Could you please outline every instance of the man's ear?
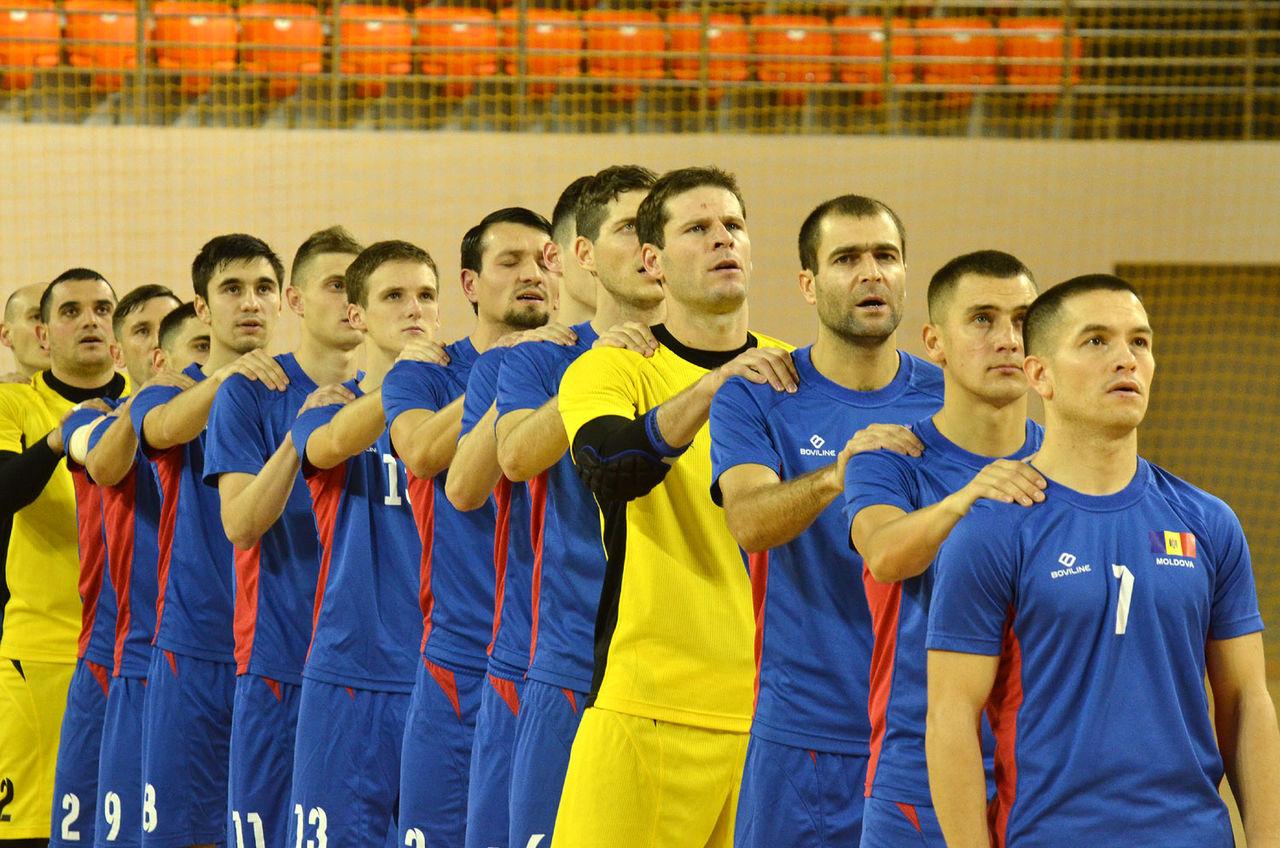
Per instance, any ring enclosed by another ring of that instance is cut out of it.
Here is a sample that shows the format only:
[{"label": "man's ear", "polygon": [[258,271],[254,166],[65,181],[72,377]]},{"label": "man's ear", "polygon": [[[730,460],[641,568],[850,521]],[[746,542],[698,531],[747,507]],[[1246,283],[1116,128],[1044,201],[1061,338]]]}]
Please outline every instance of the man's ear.
[{"label": "man's ear", "polygon": [[946,357],[941,335],[937,327],[931,323],[926,323],[922,330],[922,341],[927,358],[932,362],[940,367],[944,366],[946,362]]},{"label": "man's ear", "polygon": [[460,276],[460,285],[463,293],[470,304],[478,304],[478,274],[470,269],[462,269]]},{"label": "man's ear", "polygon": [[1046,400],[1051,400],[1053,396],[1053,384],[1051,371],[1046,361],[1038,356],[1027,355],[1023,363],[1023,369],[1031,388]]},{"label": "man's ear", "polygon": [[652,244],[645,243],[642,247],[642,260],[643,266],[648,274],[655,279],[661,280],[665,279],[662,271],[660,250]]}]

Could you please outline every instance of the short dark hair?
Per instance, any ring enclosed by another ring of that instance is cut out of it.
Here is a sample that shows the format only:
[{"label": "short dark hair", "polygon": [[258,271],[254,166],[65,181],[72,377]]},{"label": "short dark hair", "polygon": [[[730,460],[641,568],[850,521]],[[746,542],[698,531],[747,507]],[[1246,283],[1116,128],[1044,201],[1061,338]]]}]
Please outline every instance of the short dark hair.
[{"label": "short dark hair", "polygon": [[398,240],[388,240],[375,243],[364,249],[353,261],[346,272],[346,294],[348,302],[368,307],[368,278],[381,266],[390,262],[409,262],[427,265],[438,280],[438,270],[435,262],[427,251],[406,241]]},{"label": "short dark hair", "polygon": [[51,311],[54,291],[57,286],[65,282],[78,281],[101,281],[106,284],[111,291],[113,300],[117,297],[113,287],[100,273],[87,268],[77,267],[66,270],[53,279],[44,289],[39,304],[40,318],[42,322],[47,324],[51,318]]},{"label": "short dark hair", "polygon": [[821,226],[828,217],[839,216],[854,218],[867,218],[883,214],[889,217],[897,231],[903,259],[906,255],[906,241],[905,228],[900,218],[891,208],[879,200],[859,195],[849,194],[827,200],[811,211],[802,224],[798,239],[799,257],[802,268],[816,274],[818,270],[819,261],[818,252]]},{"label": "short dark hair", "polygon": [[562,192],[556,203],[551,217],[552,237],[558,244],[564,244],[565,239],[572,240],[577,233],[576,221],[579,214],[580,199],[593,178],[589,174],[574,179]]},{"label": "short dark hair", "polygon": [[192,278],[195,294],[207,301],[208,297],[208,285],[213,276],[232,262],[247,261],[263,258],[271,265],[278,284],[282,284],[284,276],[283,264],[275,252],[262,239],[242,233],[236,233],[217,236],[205,244],[192,263]]},{"label": "short dark hair", "polygon": [[641,244],[651,244],[661,249],[665,245],[664,228],[670,218],[666,205],[669,200],[686,192],[706,186],[722,188],[734,194],[745,217],[746,209],[737,181],[731,173],[713,166],[703,167],[699,166],[667,171],[653,183],[647,196],[637,211],[637,234]]},{"label": "short dark hair", "polygon": [[168,351],[175,335],[186,321],[197,317],[194,302],[182,302],[167,314],[162,320],[160,325],[158,339],[161,347]]},{"label": "short dark hair", "polygon": [[364,251],[364,246],[358,242],[350,232],[340,225],[335,225],[323,230],[316,231],[309,236],[296,251],[290,270],[290,282],[296,285],[296,278],[300,270],[309,260],[318,255],[331,253],[357,255]]},{"label": "short dark hair", "polygon": [[945,301],[953,292],[959,280],[969,274],[1005,279],[1025,276],[1036,289],[1035,277],[1028,267],[1013,255],[999,250],[987,249],[964,254],[954,258],[942,266],[932,277],[928,288],[927,301],[930,322],[939,322]]},{"label": "short dark hair", "polygon": [[490,228],[501,223],[514,223],[541,231],[550,237],[553,231],[550,222],[540,214],[523,207],[507,207],[490,213],[464,234],[461,247],[461,268],[479,273],[482,269],[483,239]]},{"label": "short dark hair", "polygon": [[577,234],[593,242],[599,237],[601,228],[607,216],[608,206],[623,194],[632,191],[651,189],[658,177],[653,171],[638,165],[617,165],[603,169],[593,177],[579,199],[577,217]]},{"label": "short dark hair", "polygon": [[1075,277],[1051,287],[1037,297],[1030,307],[1023,323],[1024,348],[1028,355],[1037,355],[1048,342],[1058,324],[1064,304],[1074,297],[1096,291],[1107,291],[1126,292],[1141,300],[1141,295],[1131,284],[1119,277],[1108,274],[1089,274]]},{"label": "short dark hair", "polygon": [[148,302],[153,299],[163,297],[171,298],[175,303],[181,303],[181,299],[167,287],[157,284],[145,284],[126,293],[118,302],[112,320],[113,331],[118,341],[122,324],[129,315],[139,310]]}]

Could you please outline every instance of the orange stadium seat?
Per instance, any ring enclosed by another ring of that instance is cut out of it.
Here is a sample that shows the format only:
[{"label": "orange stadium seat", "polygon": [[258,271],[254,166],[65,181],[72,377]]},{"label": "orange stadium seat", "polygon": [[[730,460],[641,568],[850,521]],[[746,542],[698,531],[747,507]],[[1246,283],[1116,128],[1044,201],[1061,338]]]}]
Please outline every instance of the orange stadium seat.
[{"label": "orange stadium seat", "polygon": [[58,65],[61,36],[61,27],[52,3],[45,0],[30,3],[23,0],[4,4],[23,6],[28,8],[0,8],[0,67],[0,88],[8,90],[26,90],[34,83],[35,69],[53,68]]},{"label": "orange stadium seat", "polygon": [[[583,42],[583,31],[576,13],[530,7],[527,11],[527,29],[524,43],[528,52],[526,69],[528,75],[538,77],[576,78],[581,76],[581,53]],[[519,9],[508,8],[500,11],[498,17],[501,24],[501,40],[504,51],[506,73],[516,75],[519,71]],[[529,83],[528,92],[533,97],[548,97],[556,91],[556,82],[544,81]]]},{"label": "orange stadium seat", "polygon": [[[997,81],[997,40],[990,22],[982,18],[922,18],[915,23],[920,31],[918,39],[918,52],[924,61],[921,67],[921,82],[928,84],[949,85],[994,86]],[[959,108],[967,107],[973,101],[973,91],[949,91],[943,99],[945,104]],[[929,59],[951,60],[938,62]]]},{"label": "orange stadium seat", "polygon": [[[666,34],[659,17],[655,13],[607,11],[591,11],[583,15],[586,38],[587,60],[587,73],[589,77],[631,80],[651,80],[664,78],[664,56],[666,49]],[[638,85],[614,82],[614,95],[625,102],[637,99],[640,90]]]},{"label": "orange stadium seat", "polygon": [[428,77],[446,78],[445,95],[452,97],[466,97],[475,88],[475,80],[453,79],[459,77],[483,77],[497,75],[499,37],[495,17],[490,11],[476,8],[423,6],[413,13],[417,26],[417,45],[424,49],[420,61],[421,72]]},{"label": "orange stadium seat", "polygon": [[[1060,19],[1046,18],[1005,18],[999,22],[1001,59],[1008,60],[1005,64],[1005,81],[1012,85],[1044,85],[1061,86],[1063,79],[1063,65],[1065,54],[1063,23]],[[1036,108],[1046,108],[1055,104],[1058,98],[1057,92],[1033,92],[1028,95],[1027,104]],[[1077,60],[1082,56],[1080,39],[1071,38],[1071,55]],[[1072,82],[1077,84],[1082,76],[1078,62],[1073,65]]]},{"label": "orange stadium seat", "polygon": [[125,71],[136,69],[138,34],[134,3],[130,0],[68,0],[64,7],[66,16],[65,38],[67,42],[68,62],[72,67],[93,73],[92,88],[102,92],[113,92],[122,89]]},{"label": "orange stadium seat", "polygon": [[[193,0],[162,0],[152,6],[155,21],[156,63],[162,70],[181,72],[180,91],[191,96],[199,96],[208,91],[212,84],[212,78],[207,72],[231,72],[236,64],[237,24],[231,7],[226,4]],[[189,71],[205,72],[193,74]]]},{"label": "orange stadium seat", "polygon": [[[755,15],[751,21],[754,30],[755,54],[757,58],[757,77],[761,82],[780,83],[826,83],[832,80],[831,62],[835,46],[833,34],[825,19],[815,15]],[[807,100],[807,91],[802,89],[780,91],[781,102],[797,105]]]},{"label": "orange stadium seat", "polygon": [[[707,59],[706,78],[710,81],[742,82],[749,77],[750,38],[742,17],[731,14],[718,14],[709,16],[706,34]],[[671,41],[672,63],[672,74],[677,80],[696,81],[702,79],[702,16],[697,13],[673,13],[666,17]],[[718,100],[722,93],[721,89],[711,88],[708,93],[709,100]]]},{"label": "orange stadium seat", "polygon": [[[843,16],[835,19],[832,24],[836,29],[836,56],[849,60],[839,65],[839,80],[845,83],[878,86],[884,84],[884,18],[869,16]],[[889,82],[895,86],[912,83],[914,68],[910,60],[916,53],[915,38],[909,34],[910,24],[907,19],[895,18],[891,20],[889,37],[890,49]],[[865,91],[861,93],[863,102],[877,103],[883,100],[881,91]]]},{"label": "orange stadium seat", "polygon": [[[352,4],[340,8],[340,66],[342,73],[357,75],[408,75],[412,69],[411,53],[412,33],[407,12],[397,7],[378,5]],[[385,93],[387,84],[386,80],[357,80],[352,87],[356,97],[377,98]]]},{"label": "orange stadium seat", "polygon": [[[300,75],[315,75],[321,72],[324,35],[316,7],[301,3],[251,3],[240,7],[242,64],[247,72],[273,74],[268,81],[268,93],[272,99],[284,99],[296,93],[301,84]],[[273,76],[286,73],[290,76]]]}]

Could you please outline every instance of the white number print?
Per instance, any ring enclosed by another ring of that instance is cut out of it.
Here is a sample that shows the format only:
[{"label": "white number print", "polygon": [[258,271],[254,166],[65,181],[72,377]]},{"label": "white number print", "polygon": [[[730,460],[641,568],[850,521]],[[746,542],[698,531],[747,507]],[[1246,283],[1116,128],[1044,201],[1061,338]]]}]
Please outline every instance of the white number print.
[{"label": "white number print", "polygon": [[401,506],[403,501],[399,493],[399,480],[397,462],[396,458],[389,454],[384,453],[381,458],[387,467],[388,487],[388,493],[384,498],[384,505],[391,506]]},{"label": "white number print", "polygon": [[[244,821],[250,825],[253,831],[253,845],[249,848],[266,848],[263,822],[260,814],[253,812],[245,814]],[[244,830],[239,810],[232,810],[232,816],[236,840],[236,848],[247,848],[244,839]]]},{"label": "white number print", "polygon": [[1113,576],[1120,580],[1120,589],[1117,601],[1115,627],[1115,635],[1124,635],[1126,631],[1135,577],[1126,566],[1112,564]]},{"label": "white number print", "polygon": [[80,841],[80,832],[72,827],[78,819],[80,812],[80,802],[78,796],[73,793],[67,793],[62,796],[61,807],[66,813],[62,819],[61,828],[61,839],[71,841]]},{"label": "white number print", "polygon": [[406,832],[404,844],[409,848],[426,848],[425,834],[420,828],[411,828]]},{"label": "white number print", "polygon": [[148,783],[144,789],[144,797],[142,821],[142,828],[144,832],[151,833],[156,829],[158,821],[156,806],[156,798],[154,786]]},{"label": "white number print", "polygon": [[[306,822],[315,827],[315,839],[306,838],[305,843],[305,848],[327,848],[327,816],[323,808],[312,807],[306,817]],[[297,834],[295,848],[304,848],[304,811],[301,804],[295,804],[294,811]]]},{"label": "white number print", "polygon": [[104,819],[109,828],[106,838],[107,842],[115,842],[120,832],[122,807],[120,797],[117,793],[108,791],[104,797],[103,808]]}]

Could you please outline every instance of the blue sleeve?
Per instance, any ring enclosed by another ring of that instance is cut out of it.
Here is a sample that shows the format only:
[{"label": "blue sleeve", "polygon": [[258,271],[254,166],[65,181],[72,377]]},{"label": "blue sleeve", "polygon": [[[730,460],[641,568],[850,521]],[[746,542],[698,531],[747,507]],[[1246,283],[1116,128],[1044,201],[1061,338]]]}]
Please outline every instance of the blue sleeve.
[{"label": "blue sleeve", "polygon": [[1000,523],[996,511],[977,507],[957,524],[941,547],[933,566],[935,578],[930,604],[926,644],[928,649],[994,656],[1001,654],[1005,624],[1013,599],[1018,564],[1008,522]]},{"label": "blue sleeve", "polygon": [[1247,540],[1237,517],[1225,504],[1219,503],[1220,511],[1210,516],[1209,532],[1211,541],[1205,552],[1214,562],[1214,587],[1210,618],[1209,638],[1218,640],[1233,638],[1263,630],[1264,626],[1259,609],[1255,582]]},{"label": "blue sleeve", "polygon": [[140,442],[146,450],[150,451],[143,434],[143,423],[146,415],[156,408],[168,402],[183,391],[178,386],[156,385],[144,388],[135,396],[130,408],[130,415],[134,430]]},{"label": "blue sleeve", "polygon": [[396,363],[384,378],[381,389],[383,404],[388,425],[406,411],[421,409],[437,411],[456,399],[458,393],[450,388],[452,383],[446,368],[438,364],[411,360],[403,360]]},{"label": "blue sleeve", "polygon": [[851,526],[854,518],[861,510],[874,505],[890,505],[911,513],[921,507],[919,489],[912,459],[887,449],[880,449],[854,454],[849,460],[845,471],[844,512],[846,524]]},{"label": "blue sleeve", "polygon": [[711,443],[712,477],[711,498],[719,506],[722,500],[719,484],[720,476],[728,469],[738,465],[753,464],[765,466],[777,471],[781,468],[781,457],[777,451],[769,431],[765,413],[754,398],[750,383],[743,378],[735,377],[727,381],[716,393],[712,401],[709,415]]},{"label": "blue sleeve", "polygon": [[541,341],[523,343],[511,348],[504,359],[498,375],[496,394],[498,416],[502,417],[510,412],[521,410],[536,410],[558,394],[559,380],[567,366],[568,358],[576,349],[551,342]]},{"label": "blue sleeve", "polygon": [[208,421],[204,468],[204,482],[215,485],[219,474],[231,472],[257,474],[277,448],[277,444],[269,444],[265,430],[256,384],[239,374],[232,374],[218,389],[211,407]]},{"label": "blue sleeve", "polygon": [[298,453],[303,468],[304,476],[313,473],[316,469],[308,463],[306,456],[306,449],[307,443],[314,431],[331,421],[338,411],[343,407],[340,403],[306,410],[300,413],[291,428],[291,434],[294,446]]},{"label": "blue sleeve", "polygon": [[[87,408],[80,408],[71,412],[61,426],[61,431],[64,445],[69,445],[73,434],[82,427],[92,423],[106,416],[106,414],[97,409]],[[90,434],[89,447],[93,446],[107,427],[98,427]],[[67,454],[66,459],[69,467],[81,467]]]},{"label": "blue sleeve", "polygon": [[488,350],[479,356],[473,366],[468,381],[465,395],[460,436],[464,436],[472,430],[494,402],[497,394],[497,382],[502,362],[511,348],[505,347]]}]

